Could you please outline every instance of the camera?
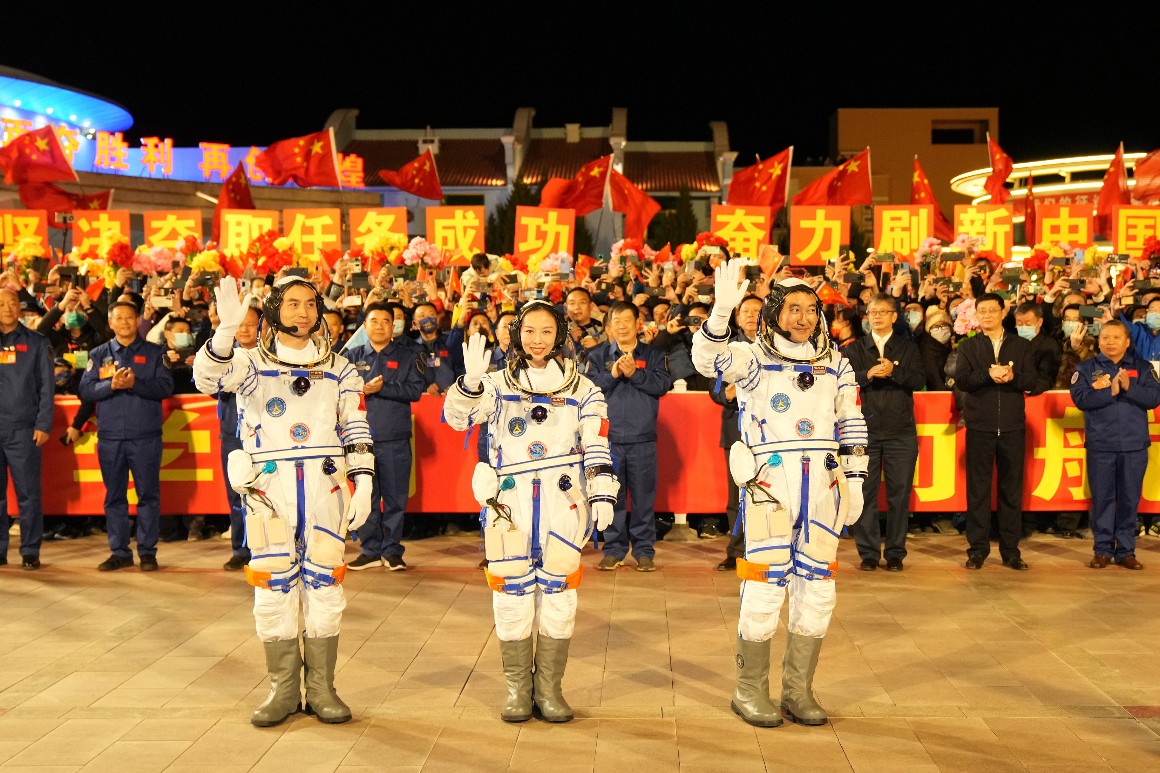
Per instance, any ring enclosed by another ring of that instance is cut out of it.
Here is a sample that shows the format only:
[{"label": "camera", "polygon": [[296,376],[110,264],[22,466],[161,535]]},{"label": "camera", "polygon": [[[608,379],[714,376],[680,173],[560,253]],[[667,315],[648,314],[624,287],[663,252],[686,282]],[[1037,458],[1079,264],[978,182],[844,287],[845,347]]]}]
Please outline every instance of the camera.
[{"label": "camera", "polygon": [[1079,308],[1080,316],[1085,318],[1094,319],[1102,316],[1104,310],[1096,306],[1084,305]]},{"label": "camera", "polygon": [[761,267],[756,265],[746,265],[744,271],[744,279],[752,281],[760,281],[762,277]]},{"label": "camera", "polygon": [[960,262],[965,256],[962,251],[942,251],[940,254],[940,259],[944,262]]},{"label": "camera", "polygon": [[1055,267],[1064,268],[1068,267],[1070,264],[1069,260],[1065,257],[1056,257],[1051,259],[1051,265]]},{"label": "camera", "polygon": [[75,222],[75,217],[73,213],[69,212],[57,212],[54,219],[58,224],[67,225]]},{"label": "camera", "polygon": [[370,289],[370,278],[368,274],[364,273],[353,273],[351,276],[351,289]]},{"label": "camera", "polygon": [[588,277],[594,281],[607,273],[607,266],[591,266]]},{"label": "camera", "polygon": [[659,297],[663,296],[665,292],[665,288],[661,287],[646,287],[645,290],[645,294],[650,297]]},{"label": "camera", "polygon": [[351,273],[360,273],[364,271],[363,262],[361,258],[355,258],[351,259],[349,268]]},{"label": "camera", "polygon": [[1106,257],[1106,262],[1110,264],[1125,264],[1129,262],[1130,256],[1126,254],[1111,253]]},{"label": "camera", "polygon": [[896,257],[894,253],[876,253],[872,256],[877,263],[886,264],[891,264],[895,261]]}]

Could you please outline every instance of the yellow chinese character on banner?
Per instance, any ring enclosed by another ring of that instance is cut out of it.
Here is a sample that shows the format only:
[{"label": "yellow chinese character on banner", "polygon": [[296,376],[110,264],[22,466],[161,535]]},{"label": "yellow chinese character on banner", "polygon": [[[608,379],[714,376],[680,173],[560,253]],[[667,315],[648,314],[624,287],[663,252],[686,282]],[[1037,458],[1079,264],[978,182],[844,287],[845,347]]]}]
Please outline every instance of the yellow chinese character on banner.
[{"label": "yellow chinese character on banner", "polygon": [[914,254],[931,231],[930,224],[931,211],[929,207],[913,206],[884,206],[875,208],[879,229],[877,251],[883,253],[891,253],[899,256],[908,257]]},{"label": "yellow chinese character on banner", "polygon": [[370,239],[390,233],[398,233],[405,237],[407,233],[406,228],[406,209],[400,208],[371,209],[351,208],[350,213],[352,224],[352,238],[355,246],[364,246]]},{"label": "yellow chinese character on banner", "polygon": [[128,170],[128,144],[124,141],[122,132],[111,133],[102,131],[96,134],[97,144],[96,155],[93,165],[98,168],[107,169]]},{"label": "yellow chinese character on banner", "polygon": [[[943,471],[955,470],[956,458],[956,425],[952,423],[921,423],[916,425],[918,438],[930,437],[930,456],[920,455],[919,463],[916,467],[914,481],[914,492],[919,502],[935,502],[947,500],[954,496],[956,479],[953,473],[949,474]],[[930,476],[931,485],[927,486],[920,486],[919,476],[923,469],[935,471]],[[920,441],[920,451],[927,446]]]},{"label": "yellow chinese character on banner", "polygon": [[156,217],[145,217],[145,242],[150,246],[162,245],[171,246],[187,235],[192,235],[200,237],[201,233],[198,223],[191,217],[185,216],[184,212],[165,212]]},{"label": "yellow chinese character on banner", "polygon": [[561,221],[562,211],[544,208],[517,207],[517,216],[515,254],[528,259],[542,258],[556,252],[571,252],[574,222]]},{"label": "yellow chinese character on banner", "polygon": [[246,169],[246,173],[251,182],[264,182],[266,178],[262,172],[257,168],[255,161],[256,157],[262,150],[258,147],[252,145],[244,161],[244,165]]},{"label": "yellow chinese character on banner", "polygon": [[750,211],[742,207],[737,207],[730,211],[720,211],[714,219],[714,233],[726,240],[733,255],[753,258],[757,256],[761,246],[767,243],[770,223],[766,214],[768,207]]},{"label": "yellow chinese character on banner", "polygon": [[3,127],[3,134],[0,138],[0,146],[7,144],[24,134],[33,130],[32,121],[28,120],[4,117],[0,119],[0,123]]},{"label": "yellow chinese character on banner", "polygon": [[1065,474],[1068,481],[1068,498],[1075,500],[1085,500],[1090,498],[1086,470],[1086,449],[1084,443],[1084,425],[1082,411],[1073,407],[1067,407],[1060,418],[1047,418],[1045,422],[1043,445],[1034,449],[1034,458],[1044,460],[1043,475],[1031,496],[1049,501],[1057,496]]},{"label": "yellow chinese character on banner", "polygon": [[228,158],[228,153],[231,145],[226,144],[201,142],[199,146],[203,154],[203,161],[197,165],[202,171],[204,180],[209,180],[215,172],[221,180],[225,180],[232,170]]},{"label": "yellow chinese character on banner", "polygon": [[[95,212],[95,216],[85,215],[79,216],[74,223],[74,243],[79,252],[84,253],[90,248],[96,248],[100,243],[102,236],[108,232],[123,234],[121,223],[118,219],[111,217],[107,211]],[[83,235],[81,239],[77,239],[76,235]]]},{"label": "yellow chinese character on banner", "polygon": [[221,224],[221,249],[225,254],[234,255],[244,253],[252,241],[264,232],[277,228],[277,213],[268,211],[227,210],[222,213]]},{"label": "yellow chinese character on banner", "polygon": [[170,137],[163,140],[156,136],[141,138],[141,163],[143,167],[148,169],[150,175],[154,174],[159,166],[163,175],[168,176],[172,174],[173,160],[173,141]]},{"label": "yellow chinese character on banner", "polygon": [[1117,253],[1137,255],[1141,254],[1146,240],[1151,236],[1160,236],[1160,207],[1130,206],[1132,207],[1119,207],[1116,211],[1116,221],[1114,249]]},{"label": "yellow chinese character on banner", "polygon": [[339,154],[339,173],[341,186],[345,188],[365,188],[364,159],[356,154]]},{"label": "yellow chinese character on banner", "polygon": [[443,251],[455,251],[458,255],[470,252],[479,232],[481,223],[475,211],[467,209],[456,209],[450,216],[436,220],[432,242]]},{"label": "yellow chinese character on banner", "polygon": [[[193,430],[188,428],[199,416],[199,412],[183,409],[177,409],[172,411],[164,421],[162,431],[163,448],[161,458],[160,481],[212,481],[214,477],[212,468],[206,466],[198,467],[196,455],[209,453],[211,449],[210,431],[206,430]],[[214,402],[202,402],[185,403],[186,408],[196,407],[208,410],[215,410]],[[176,464],[185,457],[184,465],[180,466]]]},{"label": "yellow chinese character on banner", "polygon": [[1070,206],[1060,206],[1056,216],[1044,215],[1039,215],[1039,224],[1042,234],[1040,241],[1065,243],[1075,246],[1083,246],[1092,244],[1092,236],[1091,232],[1092,220],[1090,207],[1084,214]]},{"label": "yellow chinese character on banner", "polygon": [[795,253],[795,257],[801,262],[805,262],[815,255],[819,254],[824,255],[837,254],[841,246],[841,238],[842,222],[825,218],[823,211],[819,210],[816,217],[804,219],[799,224],[808,234],[808,240],[804,248]]},{"label": "yellow chinese character on banner", "polygon": [[956,233],[982,239],[987,248],[993,250],[1005,260],[1010,256],[1013,243],[1013,208],[1009,205],[956,205],[954,210],[955,214]]},{"label": "yellow chinese character on banner", "polygon": [[[298,247],[303,256],[317,260],[323,249],[341,249],[341,238],[336,215],[328,212],[293,212],[293,220],[286,234],[287,238]],[[285,216],[290,217],[292,212],[287,211]]]},{"label": "yellow chinese character on banner", "polygon": [[41,217],[37,215],[23,215],[12,212],[5,212],[0,218],[0,244],[9,245],[14,245],[21,239],[26,237],[35,238],[40,242],[42,247],[46,246],[40,230]]}]

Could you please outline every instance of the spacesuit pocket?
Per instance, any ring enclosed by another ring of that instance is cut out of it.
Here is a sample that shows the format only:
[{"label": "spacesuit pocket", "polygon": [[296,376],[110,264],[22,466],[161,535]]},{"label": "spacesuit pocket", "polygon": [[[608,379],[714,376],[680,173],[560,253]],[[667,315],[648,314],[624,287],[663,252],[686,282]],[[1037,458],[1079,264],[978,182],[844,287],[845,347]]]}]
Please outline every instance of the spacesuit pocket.
[{"label": "spacesuit pocket", "polygon": [[311,532],[307,547],[307,557],[314,563],[320,566],[331,568],[339,566],[344,562],[345,542],[341,537],[315,524]]},{"label": "spacesuit pocket", "polygon": [[839,536],[828,527],[821,524],[817,521],[811,519],[809,526],[809,532],[806,551],[808,555],[818,561],[827,563],[835,561],[839,543]]},{"label": "spacesuit pocket", "polygon": [[766,500],[755,502],[750,494],[746,491],[745,518],[745,531],[747,538],[755,542],[777,536],[782,536],[790,534],[791,530],[790,512],[778,502]]},{"label": "spacesuit pocket", "polygon": [[488,569],[491,574],[506,577],[519,577],[527,574],[530,570],[530,549],[527,532],[517,528],[508,528],[506,522],[502,521],[497,525],[489,524],[485,530],[485,556],[488,561]]},{"label": "spacesuit pocket", "polygon": [[564,538],[554,532],[549,532],[543,556],[542,566],[547,573],[558,575],[567,575],[579,568],[581,557],[581,548],[570,543]]}]

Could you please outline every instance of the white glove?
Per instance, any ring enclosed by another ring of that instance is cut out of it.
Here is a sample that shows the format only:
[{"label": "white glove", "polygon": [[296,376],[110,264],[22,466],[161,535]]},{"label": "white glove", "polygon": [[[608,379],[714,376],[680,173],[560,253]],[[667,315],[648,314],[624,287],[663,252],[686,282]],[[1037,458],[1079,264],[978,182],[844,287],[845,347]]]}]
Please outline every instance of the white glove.
[{"label": "white glove", "polygon": [[608,502],[597,502],[592,505],[592,512],[595,522],[595,529],[602,532],[612,524],[614,516],[614,505]]},{"label": "white glove", "polygon": [[715,297],[711,315],[712,331],[723,332],[727,329],[735,309],[749,290],[750,281],[741,279],[744,263],[739,258],[719,263],[715,271],[714,290]]},{"label": "white glove", "polygon": [[863,512],[864,500],[861,478],[850,478],[848,481],[849,485],[848,492],[849,511],[847,513],[843,525],[848,526],[852,525],[859,520]]},{"label": "white glove", "polygon": [[373,477],[369,475],[358,475],[355,479],[355,491],[347,505],[345,515],[348,525],[348,531],[356,531],[368,520],[371,510],[371,497],[373,485]]},{"label": "white glove", "polygon": [[244,318],[248,307],[249,295],[244,300],[239,297],[237,284],[233,277],[227,275],[220,280],[219,287],[215,289],[216,309],[219,320],[219,324],[214,333],[212,347],[214,353],[223,356],[232,351],[237,330]]},{"label": "white glove", "polygon": [[487,348],[487,340],[483,335],[473,334],[462,344],[465,371],[464,382],[468,389],[475,391],[479,389],[482,377],[486,374],[490,364],[491,352]]}]

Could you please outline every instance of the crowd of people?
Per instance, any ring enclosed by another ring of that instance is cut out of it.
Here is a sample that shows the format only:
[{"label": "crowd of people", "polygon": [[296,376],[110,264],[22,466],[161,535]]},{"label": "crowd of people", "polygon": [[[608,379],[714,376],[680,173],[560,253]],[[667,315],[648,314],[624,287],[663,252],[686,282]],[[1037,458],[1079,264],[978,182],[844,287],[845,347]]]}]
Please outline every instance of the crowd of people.
[{"label": "crowd of people", "polygon": [[[729,322],[735,341],[756,341],[763,301],[776,283],[797,277],[822,296],[831,342],[853,364],[868,411],[870,480],[884,478],[887,506],[879,519],[876,498],[866,497],[866,517],[852,528],[864,569],[902,569],[908,530],[967,534],[969,566],[980,564],[989,551],[992,516],[987,492],[998,474],[997,527],[1001,559],[1010,567],[1024,566],[1017,543],[1037,530],[1066,538],[1085,537],[1092,526],[1088,512],[1022,513],[1023,396],[1070,387],[1081,364],[1101,357],[1100,331],[1122,322],[1132,355],[1155,366],[1160,359],[1160,280],[1153,255],[1113,256],[1058,244],[1042,245],[1020,263],[1004,262],[973,239],[962,237],[950,245],[928,240],[910,261],[873,253],[859,260],[848,252],[817,268],[791,267],[774,246],[743,262],[750,289]],[[710,314],[714,299],[714,269],[725,254],[717,238],[703,234],[664,261],[646,245],[626,239],[585,270],[565,256],[538,273],[510,258],[479,254],[453,282],[446,272],[408,275],[387,264],[371,273],[353,256],[263,275],[250,269],[241,283],[257,307],[239,329],[238,345],[254,346],[263,300],[279,277],[304,274],[325,300],[322,319],[334,348],[353,360],[365,380],[379,468],[377,507],[350,568],[405,568],[402,540],[474,527],[474,515],[411,516],[405,513],[410,457],[410,403],[425,395],[443,396],[465,370],[461,344],[477,333],[490,342],[491,370],[503,370],[512,346],[510,324],[530,299],[547,299],[565,314],[570,348],[581,369],[607,396],[613,454],[622,488],[614,521],[604,532],[602,569],[617,569],[630,553],[640,571],[655,569],[655,542],[671,522],[670,514],[655,514],[657,400],[675,386],[704,393],[721,407],[721,446],[725,454],[741,433],[735,384],[698,374],[691,359],[694,335]],[[128,557],[128,524],[127,475],[132,470],[139,498],[137,525],[150,567],[157,542],[229,535],[233,547],[226,569],[241,570],[248,559],[238,497],[229,490],[231,516],[167,516],[149,488],[160,458],[160,401],[170,394],[194,393],[193,359],[220,324],[212,291],[217,274],[181,268],[150,274],[119,267],[97,293],[68,260],[39,271],[11,262],[2,277],[4,297],[20,330],[0,333],[0,348],[27,360],[15,338],[36,330],[51,353],[50,393],[78,395],[82,403],[65,428],[46,426],[43,405],[35,423],[39,446],[54,432],[67,444],[95,426],[107,495],[106,518],[36,517],[41,472],[15,444],[5,456],[27,528],[19,550],[26,566],[38,564],[41,539],[66,539],[101,529],[108,531],[116,565]],[[912,395],[920,391],[950,391],[967,438],[968,506],[964,513],[911,514],[908,508],[917,448]],[[730,535],[720,569],[732,570],[741,550],[737,486],[731,481],[720,513],[690,514],[690,522],[703,537]],[[22,426],[31,420],[25,391],[5,389],[4,426]],[[225,395],[220,413],[223,459],[238,442],[236,412]],[[1133,535],[1160,534],[1160,523],[1144,513],[1131,522]],[[487,459],[487,432],[476,441],[480,461]]]}]

